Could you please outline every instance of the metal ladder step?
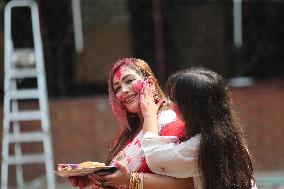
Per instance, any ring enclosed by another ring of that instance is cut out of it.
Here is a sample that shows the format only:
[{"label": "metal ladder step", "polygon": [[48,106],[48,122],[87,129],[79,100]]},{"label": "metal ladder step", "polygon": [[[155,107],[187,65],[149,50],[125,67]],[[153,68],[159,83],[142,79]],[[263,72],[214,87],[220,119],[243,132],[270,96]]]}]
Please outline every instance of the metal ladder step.
[{"label": "metal ladder step", "polygon": [[42,154],[29,154],[27,155],[23,155],[18,157],[16,156],[11,156],[4,158],[4,161],[8,162],[6,163],[12,165],[26,164],[43,163],[46,161],[46,155]]},{"label": "metal ladder step", "polygon": [[37,77],[37,70],[34,68],[24,68],[20,69],[14,69],[8,72],[6,72],[7,76],[14,79],[20,79],[29,78],[33,78]]},{"label": "metal ladder step", "polygon": [[6,141],[7,140],[10,143],[15,143],[32,142],[43,141],[45,136],[47,135],[42,132],[24,132],[26,133],[13,134],[9,134],[5,136],[4,136]]},{"label": "metal ladder step", "polygon": [[19,112],[12,112],[8,114],[8,119],[11,121],[25,121],[40,120],[42,117],[42,112],[40,111],[23,111]]},{"label": "metal ladder step", "polygon": [[37,89],[23,89],[19,90],[15,90],[10,92],[10,98],[13,99],[39,99],[39,90]]},{"label": "metal ladder step", "polygon": [[35,56],[34,49],[32,48],[23,48],[19,49],[14,49],[14,52],[12,54],[12,64],[16,66],[35,66]]}]

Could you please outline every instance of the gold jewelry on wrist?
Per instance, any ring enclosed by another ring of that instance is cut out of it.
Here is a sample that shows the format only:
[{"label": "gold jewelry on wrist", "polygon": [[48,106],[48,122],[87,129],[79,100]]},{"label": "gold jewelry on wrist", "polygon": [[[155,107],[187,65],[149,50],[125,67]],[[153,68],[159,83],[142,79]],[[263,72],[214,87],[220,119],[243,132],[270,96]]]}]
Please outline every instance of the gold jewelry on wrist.
[{"label": "gold jewelry on wrist", "polygon": [[140,188],[141,184],[141,179],[139,175],[140,174],[136,172],[132,172],[130,173],[131,177],[130,175],[130,180],[129,189],[142,189]]}]

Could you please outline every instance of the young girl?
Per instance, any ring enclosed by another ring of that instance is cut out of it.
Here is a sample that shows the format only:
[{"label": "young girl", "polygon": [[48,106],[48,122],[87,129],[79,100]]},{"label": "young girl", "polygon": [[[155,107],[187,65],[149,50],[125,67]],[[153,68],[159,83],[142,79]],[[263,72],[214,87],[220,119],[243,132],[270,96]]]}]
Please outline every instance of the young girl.
[{"label": "young girl", "polygon": [[[118,61],[114,64],[110,73],[108,85],[109,89],[109,100],[113,111],[121,127],[121,131],[114,141],[105,164],[119,167],[119,171],[107,177],[95,177],[97,176],[74,178],[69,178],[75,187],[80,186],[80,188],[88,187],[91,188],[128,188],[130,183],[130,188],[135,189],[135,182],[140,183],[140,189],[144,184],[144,188],[155,189],[189,188],[193,184],[191,179],[181,179],[153,174],[148,167],[141,146],[143,134],[144,115],[142,114],[140,101],[141,93],[144,88],[151,89],[151,93],[152,101],[155,105],[155,116],[157,120],[156,125],[159,135],[173,135],[180,139],[184,138],[184,124],[178,120],[174,111],[170,109],[167,103],[161,103],[167,100],[152,72],[150,68],[146,62],[140,59],[132,58],[125,58]],[[121,177],[122,173],[127,177]]]},{"label": "young girl", "polygon": [[247,189],[255,187],[253,173],[253,168],[251,158],[246,144],[242,134],[242,130],[232,109],[232,101],[228,84],[221,76],[214,72],[203,68],[193,68],[188,70],[180,71],[173,75],[168,80],[167,87],[168,95],[171,101],[171,105],[178,115],[185,122],[187,142],[175,143],[176,137],[167,137],[159,136],[157,130],[155,112],[155,104],[151,103],[152,98],[149,92],[146,91],[143,97],[142,103],[144,103],[142,110],[144,117],[144,123],[143,128],[145,133],[143,137],[142,146],[146,159],[148,165],[153,172],[164,175],[181,178],[193,177],[195,189],[206,189],[213,188],[228,189],[232,188],[237,189]]}]

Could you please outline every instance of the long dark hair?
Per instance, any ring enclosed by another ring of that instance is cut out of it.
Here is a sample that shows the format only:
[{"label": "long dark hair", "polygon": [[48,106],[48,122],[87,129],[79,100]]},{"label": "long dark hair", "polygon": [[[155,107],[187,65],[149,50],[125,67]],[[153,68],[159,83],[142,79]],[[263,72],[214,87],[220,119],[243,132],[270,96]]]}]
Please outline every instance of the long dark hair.
[{"label": "long dark hair", "polygon": [[254,180],[253,175],[253,167],[251,158],[244,139],[243,133],[236,116],[232,109],[232,101],[229,87],[226,81],[221,76],[214,72],[203,68],[199,67],[180,71],[170,76],[168,80],[167,87],[168,95],[171,100],[176,103],[180,110],[186,125],[186,133],[188,138],[196,134],[201,134],[200,144],[198,154],[198,164],[199,170],[202,176],[202,180],[203,188],[208,189],[212,188],[229,189],[246,189],[251,188]]},{"label": "long dark hair", "polygon": [[[122,66],[127,66],[138,74],[144,78],[151,77],[154,79],[154,83],[158,98],[161,99],[166,99],[164,94],[155,78],[155,76],[148,64],[144,60],[135,58],[124,58],[115,62],[109,74],[108,86],[109,98],[109,102],[112,108],[112,110],[121,128],[120,132],[115,138],[111,144],[109,145],[110,149],[106,162],[108,165],[118,152],[119,152],[124,148],[128,141],[132,139],[137,132],[139,127],[140,120],[137,114],[126,111],[125,107],[119,100],[115,95],[113,85],[113,78],[116,70]],[[170,108],[166,103],[160,107],[159,111]]]}]

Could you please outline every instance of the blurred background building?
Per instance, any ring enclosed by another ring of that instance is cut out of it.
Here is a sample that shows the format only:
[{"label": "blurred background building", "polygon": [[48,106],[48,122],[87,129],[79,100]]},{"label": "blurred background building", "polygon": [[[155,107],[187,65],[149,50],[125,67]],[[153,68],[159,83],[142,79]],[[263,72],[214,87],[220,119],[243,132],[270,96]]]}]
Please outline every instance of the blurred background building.
[{"label": "blurred background building", "polygon": [[[219,73],[232,82],[232,93],[234,102],[247,136],[250,150],[254,159],[256,175],[269,177],[267,183],[272,182],[276,178],[283,178],[284,172],[284,124],[284,50],[284,1],[278,0],[258,0],[230,1],[204,0],[200,1],[188,0],[80,0],[81,17],[72,13],[72,0],[37,0],[40,13],[41,33],[43,41],[49,102],[55,166],[59,163],[80,162],[88,160],[97,161],[104,161],[108,146],[118,129],[107,100],[107,77],[112,63],[116,60],[123,57],[135,57],[143,59],[150,64],[163,86],[167,77],[177,70],[199,65],[210,68]],[[13,14],[13,29],[14,45],[19,47],[32,45],[30,14],[26,9]],[[1,0],[0,5],[0,81],[1,99],[3,99],[4,79],[3,49],[4,35],[4,7],[8,0]],[[42,167],[37,167],[28,172],[27,180],[32,180],[36,173],[42,171]],[[20,85],[27,86],[34,84],[28,80],[23,80]],[[81,36],[83,40],[76,41],[75,36]],[[14,170],[10,170],[10,178],[13,178]],[[82,22],[82,26],[76,24],[76,19]],[[13,185],[14,179],[9,181]],[[74,27],[80,30],[75,32]],[[0,115],[2,119],[2,110]]]}]

